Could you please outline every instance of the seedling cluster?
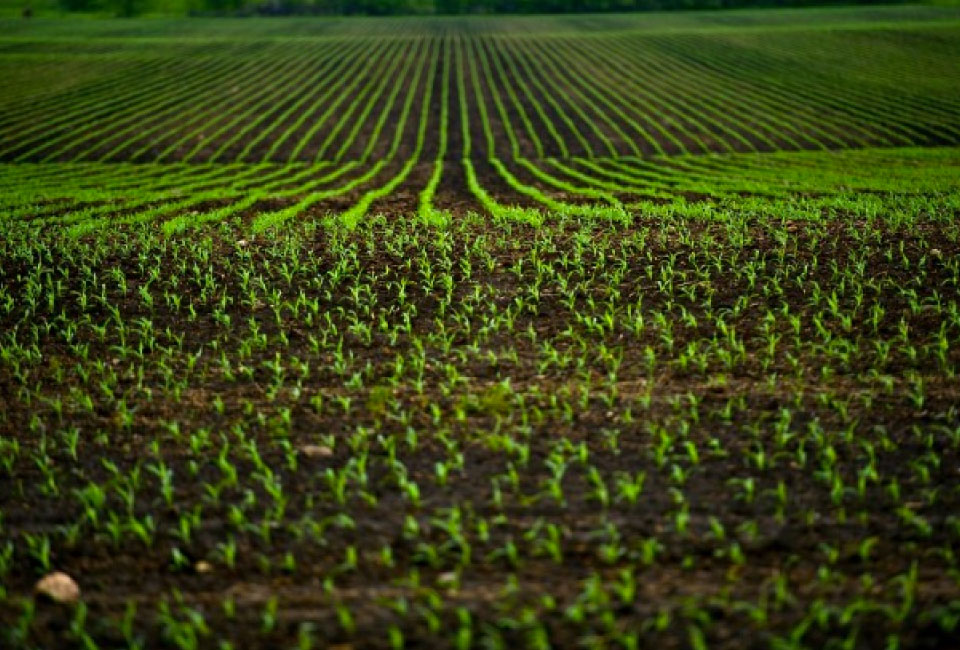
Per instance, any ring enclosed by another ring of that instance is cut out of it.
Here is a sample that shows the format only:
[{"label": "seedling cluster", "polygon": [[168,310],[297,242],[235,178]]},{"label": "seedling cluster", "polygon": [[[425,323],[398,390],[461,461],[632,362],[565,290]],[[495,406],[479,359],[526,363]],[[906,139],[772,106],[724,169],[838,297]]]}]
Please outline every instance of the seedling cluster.
[{"label": "seedling cluster", "polygon": [[[685,16],[335,21],[229,21],[214,35],[203,21],[138,21],[16,26],[0,37],[0,65],[29,67],[0,105],[0,644],[12,648],[624,648],[949,648],[960,635],[960,155],[958,139],[956,11],[948,7],[812,11],[797,23],[778,12]],[[77,582],[76,603],[53,604],[35,593],[36,582],[56,571]]]}]

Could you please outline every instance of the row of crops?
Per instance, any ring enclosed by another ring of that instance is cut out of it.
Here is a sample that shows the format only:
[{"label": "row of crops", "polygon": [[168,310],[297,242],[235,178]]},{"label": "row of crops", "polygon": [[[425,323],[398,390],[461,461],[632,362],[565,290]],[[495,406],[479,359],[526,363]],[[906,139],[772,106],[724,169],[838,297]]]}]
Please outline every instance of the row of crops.
[{"label": "row of crops", "polygon": [[[253,239],[241,220],[224,220],[172,238],[148,222],[67,238],[5,218],[0,226],[0,645],[14,648],[552,648],[773,648],[948,648],[960,629],[960,413],[960,237],[956,155],[870,153],[844,159],[887,192],[797,198],[770,196],[647,206],[629,224],[560,213],[537,225],[468,214],[441,227],[392,216],[369,217],[348,230],[297,219]],[[79,601],[59,606],[33,594],[38,578],[61,570],[80,586]],[[821,168],[808,159],[783,168],[826,189],[848,181],[846,172]],[[895,170],[889,178],[867,172],[872,166]]]},{"label": "row of crops", "polygon": [[[142,224],[156,225],[165,235],[239,218],[253,233],[273,228],[311,213],[371,177],[386,165],[381,158],[367,172],[357,172],[355,164],[141,165],[126,163],[41,164],[3,165],[2,202],[6,216],[30,228],[53,229],[75,238],[97,230]],[[533,196],[528,208],[500,203],[477,179],[474,162],[464,160],[470,192],[494,217],[541,223],[546,213],[629,221],[631,212],[661,212],[664,201],[681,212],[712,210],[704,201],[736,204],[744,193],[755,197],[758,203],[801,195],[850,195],[850,200],[858,201],[857,192],[939,192],[955,188],[960,158],[955,149],[852,150],[825,155],[810,152],[751,155],[682,156],[673,158],[602,160],[578,159],[563,165],[570,173],[605,173],[603,188],[563,185],[568,194],[594,198],[607,204],[573,203],[529,186],[511,185],[516,197]],[[448,218],[447,210],[463,204],[455,189],[440,186],[443,172],[450,167],[439,160],[419,171],[425,185],[401,205],[426,222],[444,223]],[[352,194],[360,199],[339,203],[346,209],[323,219],[354,226],[377,200],[388,196],[415,169],[408,164],[385,185]],[[812,198],[802,207],[806,213],[821,209],[820,202]],[[631,179],[644,184],[643,189],[627,184]],[[352,171],[359,176],[346,181]]]},{"label": "row of crops", "polygon": [[960,13],[945,6],[664,15],[424,19],[0,21],[0,649],[140,650],[483,649],[900,650],[953,648],[960,631]]},{"label": "row of crops", "polygon": [[[588,158],[957,143],[956,61],[960,54],[955,29],[894,32],[790,32],[730,37],[682,34],[638,37],[618,34],[597,37],[447,36],[379,39],[327,38],[301,43],[252,41],[243,44],[161,45],[159,54],[138,59],[124,44],[80,53],[80,60],[66,65],[97,67],[100,77],[76,87],[7,102],[0,109],[0,159],[10,162],[122,161],[191,163],[357,161],[387,155],[395,138],[412,147],[419,129],[431,134],[428,153],[456,159],[463,157],[517,159]],[[16,65],[42,64],[43,56],[12,49]],[[898,48],[894,62],[874,51],[891,43]],[[436,134],[457,134],[442,153]],[[918,78],[916,88],[900,80]],[[851,85],[851,71],[861,83]]]},{"label": "row of crops", "polygon": [[[536,219],[541,210],[576,212],[584,203],[604,206],[606,214],[622,214],[623,204],[640,199],[723,193],[710,177],[724,172],[713,155],[958,144],[958,28],[931,9],[896,29],[849,24],[831,15],[788,28],[734,29],[705,25],[644,30],[575,30],[556,18],[555,31],[522,33],[523,18],[501,21],[502,29],[464,28],[470,21],[387,21],[400,35],[376,38],[354,34],[355,22],[341,21],[343,33],[326,26],[316,36],[285,39],[244,27],[244,38],[178,38],[171,23],[159,22],[147,30],[128,27],[88,40],[43,34],[58,27],[54,22],[26,34],[16,32],[0,43],[0,66],[20,82],[0,103],[0,157],[11,184],[19,184],[23,163],[52,164],[5,203],[18,212],[30,212],[36,202],[50,203],[41,210],[67,223],[200,216],[199,223],[255,211],[257,229],[305,215],[336,211],[352,223],[398,193],[406,198],[397,209],[431,218],[464,206],[494,214]],[[113,192],[130,187],[122,204],[62,206],[71,179],[104,173],[111,180],[91,185]],[[744,163],[764,170],[776,161]],[[58,187],[44,187],[44,176]]]}]

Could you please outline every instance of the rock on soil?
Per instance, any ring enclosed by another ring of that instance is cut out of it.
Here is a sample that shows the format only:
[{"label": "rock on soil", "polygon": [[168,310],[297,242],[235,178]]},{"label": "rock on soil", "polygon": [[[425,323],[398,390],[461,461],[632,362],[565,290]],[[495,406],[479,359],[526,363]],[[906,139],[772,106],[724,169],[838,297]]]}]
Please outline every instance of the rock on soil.
[{"label": "rock on soil", "polygon": [[80,594],[80,589],[76,582],[68,575],[62,572],[54,572],[45,576],[36,583],[35,592],[39,595],[44,596],[57,603],[64,604],[74,604],[79,600]]},{"label": "rock on soil", "polygon": [[333,450],[326,446],[310,444],[299,447],[299,450],[305,455],[309,457],[329,457],[333,455]]}]

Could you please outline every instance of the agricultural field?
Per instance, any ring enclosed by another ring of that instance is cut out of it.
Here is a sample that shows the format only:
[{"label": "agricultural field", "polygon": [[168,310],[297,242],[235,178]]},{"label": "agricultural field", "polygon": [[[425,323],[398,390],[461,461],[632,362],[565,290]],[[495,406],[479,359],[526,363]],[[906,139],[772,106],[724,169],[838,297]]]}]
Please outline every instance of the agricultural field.
[{"label": "agricultural field", "polygon": [[[701,13],[459,18],[0,20],[0,648],[253,649],[449,648],[936,649],[960,645],[960,8],[903,6]],[[80,594],[36,586],[61,571]]]}]

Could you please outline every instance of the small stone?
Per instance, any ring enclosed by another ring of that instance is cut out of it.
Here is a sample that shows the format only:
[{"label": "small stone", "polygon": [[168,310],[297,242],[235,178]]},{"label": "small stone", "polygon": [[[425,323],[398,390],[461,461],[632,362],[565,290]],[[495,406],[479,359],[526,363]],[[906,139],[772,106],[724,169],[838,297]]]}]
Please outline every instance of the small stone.
[{"label": "small stone", "polygon": [[941,250],[937,248],[934,248],[930,250],[930,255],[933,257],[938,258],[942,256],[942,254]]},{"label": "small stone", "polygon": [[80,589],[76,582],[67,574],[58,571],[47,575],[37,582],[35,589],[37,594],[44,596],[57,603],[64,604],[74,604],[80,599]]},{"label": "small stone", "polygon": [[244,239],[242,239],[237,241],[237,245],[242,248],[246,248],[249,244],[248,240]]},{"label": "small stone", "polygon": [[329,447],[322,445],[307,444],[309,445],[304,445],[299,448],[303,454],[309,457],[331,457],[333,454],[333,450]]},{"label": "small stone", "polygon": [[203,560],[196,562],[194,568],[197,574],[204,574],[211,573],[214,568],[210,562]]},{"label": "small stone", "polygon": [[442,573],[437,576],[437,584],[448,587],[456,584],[458,580],[458,576],[456,572],[452,571]]}]

